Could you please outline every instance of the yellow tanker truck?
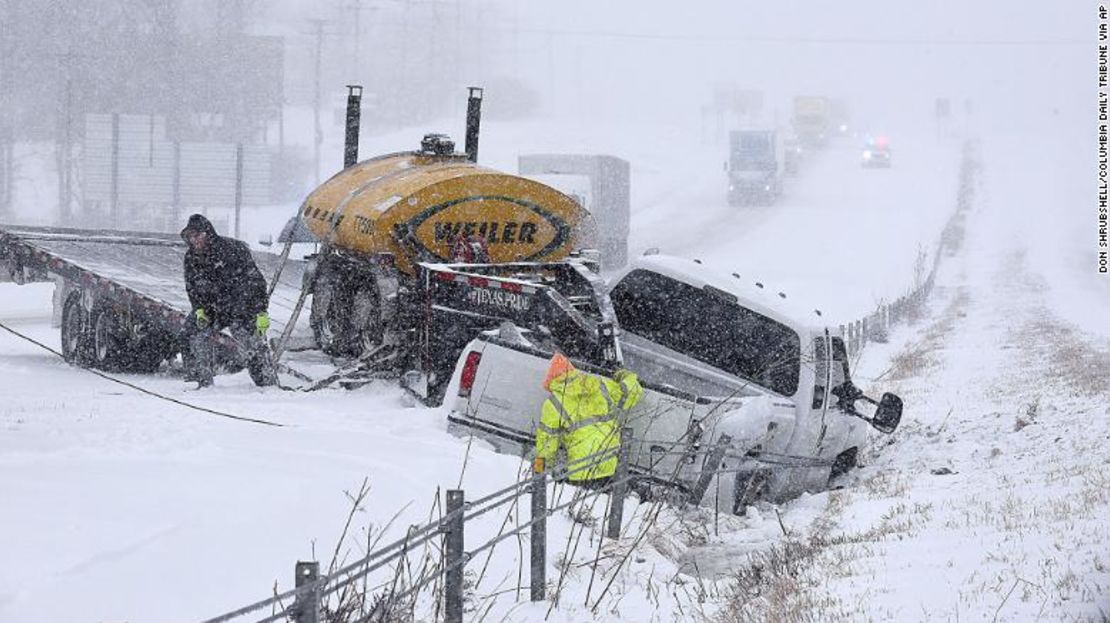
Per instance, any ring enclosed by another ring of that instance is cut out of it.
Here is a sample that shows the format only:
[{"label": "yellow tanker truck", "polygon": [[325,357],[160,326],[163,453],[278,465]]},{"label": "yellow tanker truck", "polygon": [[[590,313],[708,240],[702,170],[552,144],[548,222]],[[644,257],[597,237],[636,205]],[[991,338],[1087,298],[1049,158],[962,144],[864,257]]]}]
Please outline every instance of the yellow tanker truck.
[{"label": "yellow tanker truck", "polygon": [[567,257],[578,241],[575,233],[587,214],[573,199],[539,182],[479,166],[463,154],[452,153],[453,145],[444,136],[428,135],[421,151],[391,154],[366,160],[337,174],[310,194],[303,206],[301,216],[310,231],[334,248],[372,258],[387,254],[395,261],[395,268],[407,275],[414,275],[416,261],[451,261],[453,248],[460,236],[480,238],[485,244],[489,262],[556,261]]},{"label": "yellow tanker truck", "polygon": [[439,134],[425,135],[417,151],[388,154],[356,162],[357,136],[357,99],[349,98],[348,137],[347,166],[312,192],[303,203],[298,216],[322,245],[306,271],[306,290],[312,293],[310,321],[317,344],[328,354],[366,359],[375,353],[397,359],[402,369],[428,372],[431,386],[445,379],[436,371],[449,370],[462,347],[480,331],[496,328],[507,320],[564,350],[577,351],[593,359],[613,355],[611,346],[597,336],[613,324],[610,304],[589,254],[579,252],[593,235],[589,213],[570,197],[542,183],[477,165],[476,160],[481,95],[472,91],[468,113],[466,153],[456,153],[451,139]]}]

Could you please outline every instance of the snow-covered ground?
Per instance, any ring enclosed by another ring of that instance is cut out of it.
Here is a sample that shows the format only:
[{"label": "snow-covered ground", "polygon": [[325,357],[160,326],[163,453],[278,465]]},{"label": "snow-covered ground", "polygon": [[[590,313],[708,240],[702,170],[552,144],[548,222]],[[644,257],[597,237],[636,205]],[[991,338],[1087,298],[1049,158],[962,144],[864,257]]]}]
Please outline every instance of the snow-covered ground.
[{"label": "snow-covered ground", "polygon": [[[624,540],[600,544],[591,528],[581,537],[553,620],[786,619],[961,620],[1099,617],[1099,608],[1110,613],[1107,544],[1107,369],[1110,347],[1090,326],[1080,329],[1059,318],[1051,293],[1069,283],[1046,276],[1028,243],[1032,224],[1005,218],[1015,190],[1005,182],[1023,170],[1006,145],[984,145],[985,176],[961,253],[944,260],[928,314],[896,332],[888,345],[868,347],[858,373],[861,386],[900,392],[908,405],[902,430],[873,450],[840,490],[805,497],[777,508],[761,505],[743,519],[674,511],[629,503]],[[142,386],[197,404],[284,424],[279,428],[225,420],[145,397],[68,366],[26,342],[0,332],[0,494],[6,511],[0,519],[0,548],[12,562],[0,571],[0,621],[170,621],[203,619],[290,586],[296,559],[331,560],[354,494],[365,477],[370,489],[340,550],[355,558],[368,537],[430,518],[436,489],[463,486],[471,498],[515,480],[522,462],[448,433],[440,412],[412,406],[391,384],[302,395],[254,388],[244,373],[220,378],[214,391],[186,391],[174,376],[130,377]],[[956,144],[905,136],[891,171],[860,170],[853,143],[833,148],[810,163],[778,207],[728,209],[717,150],[687,140],[666,158],[621,140],[629,130],[556,134],[518,125],[500,136],[493,125],[483,148],[495,165],[512,170],[516,154],[534,151],[603,151],[627,156],[634,164],[633,250],[654,246],[703,258],[805,297],[846,321],[910,287],[919,248],[930,252],[955,202]],[[548,604],[517,603],[512,592],[484,598],[515,586],[521,552],[512,539],[498,548],[471,602],[495,619],[533,621],[547,615]],[[49,327],[51,287],[0,285],[0,321],[56,347],[57,331]],[[579,525],[560,515],[549,524],[549,547],[560,554]],[[496,531],[506,515],[494,512],[467,526],[471,544]],[[615,569],[642,529],[641,548]],[[596,609],[592,608],[614,571],[617,578]],[[592,558],[603,552],[591,586]]]}]

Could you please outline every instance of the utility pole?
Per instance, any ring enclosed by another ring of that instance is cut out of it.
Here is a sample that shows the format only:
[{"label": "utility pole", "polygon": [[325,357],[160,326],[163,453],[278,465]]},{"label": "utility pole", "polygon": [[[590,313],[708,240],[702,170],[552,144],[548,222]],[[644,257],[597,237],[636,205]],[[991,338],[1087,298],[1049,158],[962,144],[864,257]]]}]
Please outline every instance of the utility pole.
[{"label": "utility pole", "polygon": [[12,145],[14,141],[14,129],[11,117],[13,116],[11,103],[15,82],[11,66],[11,25],[15,18],[10,3],[2,3],[0,7],[0,83],[4,84],[4,88],[0,89],[0,221],[10,220],[10,215],[13,179],[13,171],[12,160],[14,156]]},{"label": "utility pole", "polygon": [[358,76],[360,52],[361,32],[361,20],[360,20],[362,9],[361,0],[353,0],[354,22],[354,34],[352,64],[351,73],[348,79],[353,80],[358,80],[362,78]]},{"label": "utility pole", "polygon": [[362,82],[367,81],[369,62],[364,62],[361,56],[361,42],[362,36],[361,15],[364,11],[371,12],[378,10],[372,6],[363,6],[362,0],[351,0],[350,4],[343,5],[344,10],[353,11],[353,25],[354,29],[350,72],[346,77],[347,81]]},{"label": "utility pole", "polygon": [[58,215],[59,224],[67,224],[70,220],[70,210],[72,203],[72,113],[73,103],[72,84],[73,64],[78,55],[71,51],[60,56],[65,76],[64,98],[62,103],[61,126],[59,152],[57,160],[59,184]]},{"label": "utility pole", "polygon": [[458,87],[462,81],[463,50],[462,43],[462,9],[461,0],[456,0],[455,13],[455,35],[454,72],[455,74],[453,87]]},{"label": "utility pole", "polygon": [[321,180],[321,163],[322,131],[320,119],[321,95],[321,74],[322,52],[323,32],[324,20],[314,19],[310,21],[315,25],[315,53],[314,94],[314,149],[315,171],[315,184],[319,184]]}]

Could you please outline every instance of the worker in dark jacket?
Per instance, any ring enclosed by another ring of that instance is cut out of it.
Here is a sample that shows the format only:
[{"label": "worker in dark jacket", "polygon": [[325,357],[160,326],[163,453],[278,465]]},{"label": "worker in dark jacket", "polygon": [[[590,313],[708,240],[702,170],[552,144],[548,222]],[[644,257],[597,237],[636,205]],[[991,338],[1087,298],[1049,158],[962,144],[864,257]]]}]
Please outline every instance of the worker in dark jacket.
[{"label": "worker in dark jacket", "polygon": [[252,256],[249,248],[244,242],[218,235],[210,222],[201,214],[193,214],[180,234],[188,246],[184,259],[185,284],[192,310],[186,329],[188,348],[185,358],[187,378],[198,382],[200,387],[211,386],[214,373],[214,336],[226,327],[235,341],[252,379],[259,386],[275,385],[277,381],[274,362],[265,335],[269,326],[267,285]]}]

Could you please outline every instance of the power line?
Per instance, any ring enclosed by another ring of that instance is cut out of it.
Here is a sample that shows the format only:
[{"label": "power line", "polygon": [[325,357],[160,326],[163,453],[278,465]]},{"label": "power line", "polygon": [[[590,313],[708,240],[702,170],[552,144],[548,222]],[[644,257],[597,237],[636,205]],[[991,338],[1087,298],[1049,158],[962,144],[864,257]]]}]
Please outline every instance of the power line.
[{"label": "power line", "polygon": [[709,43],[725,43],[842,45],[851,46],[855,45],[892,46],[906,47],[919,46],[959,47],[964,46],[1005,47],[1044,47],[1089,46],[1092,42],[1072,39],[933,39],[911,38],[904,39],[837,37],[781,37],[754,35],[726,35],[686,33],[648,33],[530,28],[494,27],[482,29],[487,32],[512,33],[517,32],[530,34],[592,38],[698,42]]}]

